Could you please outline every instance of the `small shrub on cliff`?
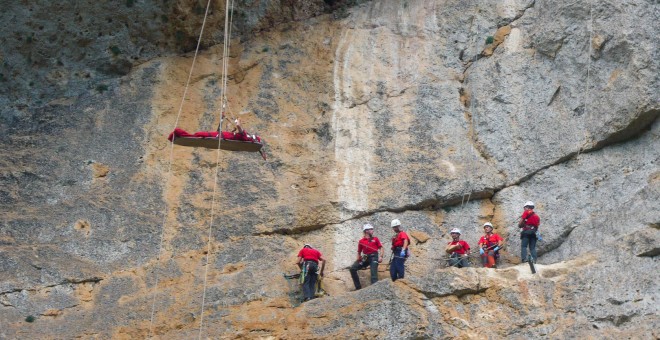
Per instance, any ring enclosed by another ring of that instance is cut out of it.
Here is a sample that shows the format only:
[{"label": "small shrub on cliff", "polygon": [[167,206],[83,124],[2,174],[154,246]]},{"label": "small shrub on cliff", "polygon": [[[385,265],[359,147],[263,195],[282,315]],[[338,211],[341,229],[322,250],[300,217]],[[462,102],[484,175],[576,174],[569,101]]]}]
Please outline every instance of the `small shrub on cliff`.
[{"label": "small shrub on cliff", "polygon": [[100,84],[96,87],[96,91],[100,93],[102,93],[108,90],[108,85],[104,84]]},{"label": "small shrub on cliff", "polygon": [[177,30],[174,35],[175,37],[176,42],[179,44],[183,42],[186,36],[184,32],[180,30]]},{"label": "small shrub on cliff", "polygon": [[205,8],[206,7],[202,7],[198,2],[194,8],[194,12],[198,15],[204,15],[206,11]]},{"label": "small shrub on cliff", "polygon": [[25,320],[26,322],[31,323],[35,321],[37,319],[34,316],[30,315],[26,317]]},{"label": "small shrub on cliff", "polygon": [[121,50],[117,47],[119,46],[114,45],[112,46],[109,47],[109,48],[113,55],[116,56],[120,54],[121,54]]}]

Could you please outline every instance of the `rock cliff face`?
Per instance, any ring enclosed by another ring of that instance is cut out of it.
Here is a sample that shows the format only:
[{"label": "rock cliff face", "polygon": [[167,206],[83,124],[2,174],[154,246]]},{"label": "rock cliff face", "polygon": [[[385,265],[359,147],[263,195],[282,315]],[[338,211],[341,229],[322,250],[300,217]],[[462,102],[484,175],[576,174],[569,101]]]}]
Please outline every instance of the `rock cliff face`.
[{"label": "rock cliff face", "polygon": [[[267,162],[257,155],[170,146],[164,137],[176,126],[191,131],[216,129],[220,110],[224,2],[213,2],[188,90],[186,84],[206,2],[132,0],[110,6],[100,3],[17,2],[3,6],[0,90],[0,212],[0,338],[245,338],[337,338],[550,337],[659,338],[660,189],[658,4],[650,0],[562,1],[518,0],[494,1],[237,1],[229,62],[228,112],[267,141]],[[386,264],[380,265],[380,281],[355,292],[348,272],[364,222],[376,225],[376,235],[388,245],[392,218],[398,218],[414,240],[405,279],[391,283]],[[441,267],[449,230],[458,226],[474,248],[487,220],[507,240],[500,269]],[[320,249],[328,261],[323,283],[329,296],[300,305],[295,296],[296,286],[281,275],[296,272],[295,255],[305,242]],[[539,245],[539,271],[535,276],[519,261],[520,243],[515,223],[527,199],[536,202],[544,239]]]}]

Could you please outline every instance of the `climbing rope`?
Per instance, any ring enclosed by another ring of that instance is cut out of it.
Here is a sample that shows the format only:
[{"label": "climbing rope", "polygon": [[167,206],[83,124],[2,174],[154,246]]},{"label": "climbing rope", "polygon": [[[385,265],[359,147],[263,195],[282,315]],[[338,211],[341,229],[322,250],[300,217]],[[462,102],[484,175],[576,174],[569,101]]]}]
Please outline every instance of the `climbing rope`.
[{"label": "climbing rope", "polygon": [[[467,131],[469,139],[472,139],[469,149],[470,155],[469,154],[467,176],[465,184],[467,193],[462,195],[461,208],[469,203],[471,196],[471,192],[472,192],[470,180],[471,174],[471,170],[474,165],[475,152],[473,142],[475,137],[474,118],[475,114],[474,109],[474,89],[472,85],[469,94],[469,101],[470,123],[468,131]],[[471,46],[477,46],[478,26],[476,34],[472,34],[472,30],[475,25],[478,12],[478,6],[475,5],[475,9],[471,24],[470,25],[470,33],[472,36]],[[478,53],[475,52],[472,62],[470,66],[474,67],[477,61]]]},{"label": "climbing rope", "polygon": [[[205,25],[211,0],[209,0],[207,4],[206,11],[203,20],[197,44],[184,90],[175,121],[173,130],[177,128],[182,111],[183,106],[191,81],[194,68],[198,54]],[[158,275],[154,270],[155,280],[153,291],[153,295],[149,331],[149,338],[152,338],[153,334],[153,326],[155,313],[155,309],[159,279]],[[161,259],[164,239],[164,233],[169,209],[167,205],[163,213],[163,219],[161,225],[161,232],[156,265],[159,264]],[[170,143],[170,149],[167,173],[165,179],[165,183],[169,183],[170,177],[171,179],[173,154],[174,138]]]},{"label": "climbing rope", "polygon": [[[588,113],[590,97],[590,80],[591,58],[592,51],[593,31],[593,0],[589,0],[590,10],[589,36],[588,42],[587,65],[587,69],[586,86],[584,100],[584,114],[586,118],[589,118],[589,113]],[[583,146],[579,147],[576,157],[578,157],[588,141],[587,129],[583,129],[584,133],[585,143]]]},{"label": "climbing rope", "polygon": [[[228,12],[226,7],[225,16],[225,31],[223,43],[222,73],[221,82],[221,92],[220,96],[222,101],[221,116],[220,122],[218,126],[218,132],[220,132],[224,118],[224,112],[231,112],[231,109],[229,107],[229,102],[227,98],[227,85],[228,59],[228,55],[230,50],[232,25],[233,19],[233,12],[234,0],[232,0],[230,5],[232,10]],[[229,23],[227,23],[227,15],[229,18]],[[234,119],[230,116],[230,122]],[[226,2],[225,7],[229,6]]]},{"label": "climbing rope", "polygon": [[[203,328],[204,314],[206,293],[208,281],[208,277],[209,259],[212,254],[211,249],[213,228],[215,212],[215,203],[220,161],[220,145],[223,138],[218,138],[218,147],[216,151],[216,170],[214,178],[214,185],[213,190],[211,212],[208,232],[207,249],[205,259],[205,266],[203,285],[203,291],[201,304],[199,330],[198,333],[198,339],[201,339]],[[225,19],[223,51],[223,67],[222,74],[221,97],[222,102],[220,116],[220,128],[224,118],[224,109],[226,105],[227,72],[228,60],[227,62],[230,46],[230,30],[233,14],[233,1],[226,0],[225,7]]]}]

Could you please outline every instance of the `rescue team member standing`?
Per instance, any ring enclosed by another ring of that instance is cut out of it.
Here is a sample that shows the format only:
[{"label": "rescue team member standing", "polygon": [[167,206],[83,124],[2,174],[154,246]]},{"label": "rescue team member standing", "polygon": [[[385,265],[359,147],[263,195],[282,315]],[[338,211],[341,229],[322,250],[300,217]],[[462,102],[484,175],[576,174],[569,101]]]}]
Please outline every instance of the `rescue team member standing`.
[{"label": "rescue team member standing", "polygon": [[405,270],[404,264],[407,256],[407,252],[410,240],[407,234],[401,230],[401,222],[397,219],[391,220],[391,226],[395,234],[392,239],[392,252],[393,258],[390,267],[390,273],[392,281],[404,278]]},{"label": "rescue team member standing", "polygon": [[[303,288],[304,302],[315,298],[316,285],[319,273],[322,277],[325,264],[325,260],[323,258],[321,253],[308,244],[305,244],[303,248],[299,252],[297,256],[297,263],[303,270],[304,275]],[[318,269],[319,262],[321,262],[321,270]]]},{"label": "rescue team member standing", "polygon": [[480,239],[478,243],[480,250],[481,257],[483,266],[489,268],[496,267],[497,261],[499,257],[499,251],[503,245],[503,239],[497,234],[493,234],[493,226],[490,222],[486,222],[483,226],[485,234]]},{"label": "rescue team member standing", "polygon": [[537,256],[536,247],[537,237],[537,233],[540,223],[540,217],[533,211],[534,207],[534,203],[530,201],[527,201],[524,206],[524,211],[521,217],[518,227],[522,229],[520,239],[521,237],[521,261],[527,261],[527,247],[529,246],[530,254],[531,252],[532,261],[536,262]]},{"label": "rescue team member standing", "polygon": [[373,226],[369,224],[365,224],[363,227],[363,238],[358,242],[357,258],[356,262],[350,267],[350,273],[356,289],[357,290],[361,289],[361,286],[357,272],[360,269],[370,267],[371,273],[371,284],[377,282],[378,278],[378,264],[382,262],[384,251],[381,243],[378,238],[373,236]]},{"label": "rescue team member standing", "polygon": [[453,228],[450,232],[452,239],[448,244],[446,248],[446,253],[450,254],[449,265],[451,266],[455,266],[459,268],[465,267],[469,267],[468,256],[470,249],[469,244],[463,240],[460,240],[461,231],[457,228]]}]

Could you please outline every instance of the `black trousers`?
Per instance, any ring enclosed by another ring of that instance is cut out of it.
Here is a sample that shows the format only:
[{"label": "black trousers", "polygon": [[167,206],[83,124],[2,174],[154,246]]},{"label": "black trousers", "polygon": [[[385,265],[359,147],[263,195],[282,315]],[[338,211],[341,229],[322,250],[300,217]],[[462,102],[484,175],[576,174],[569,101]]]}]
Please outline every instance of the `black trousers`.
[{"label": "black trousers", "polygon": [[536,261],[537,257],[536,246],[537,238],[536,234],[536,230],[524,230],[521,234],[521,259],[523,262],[527,260],[527,248],[529,248],[533,261]]},{"label": "black trousers", "polygon": [[311,299],[315,297],[316,284],[318,277],[317,278],[318,265],[316,262],[310,261],[305,261],[302,265],[306,267],[306,274],[303,283],[303,293],[305,300]]},{"label": "black trousers", "polygon": [[361,289],[361,286],[357,272],[358,270],[363,269],[370,267],[371,271],[371,282],[372,284],[378,281],[378,253],[374,253],[368,255],[366,260],[362,261],[357,261],[351,266],[349,270],[351,274],[352,279],[355,286],[356,290]]}]

